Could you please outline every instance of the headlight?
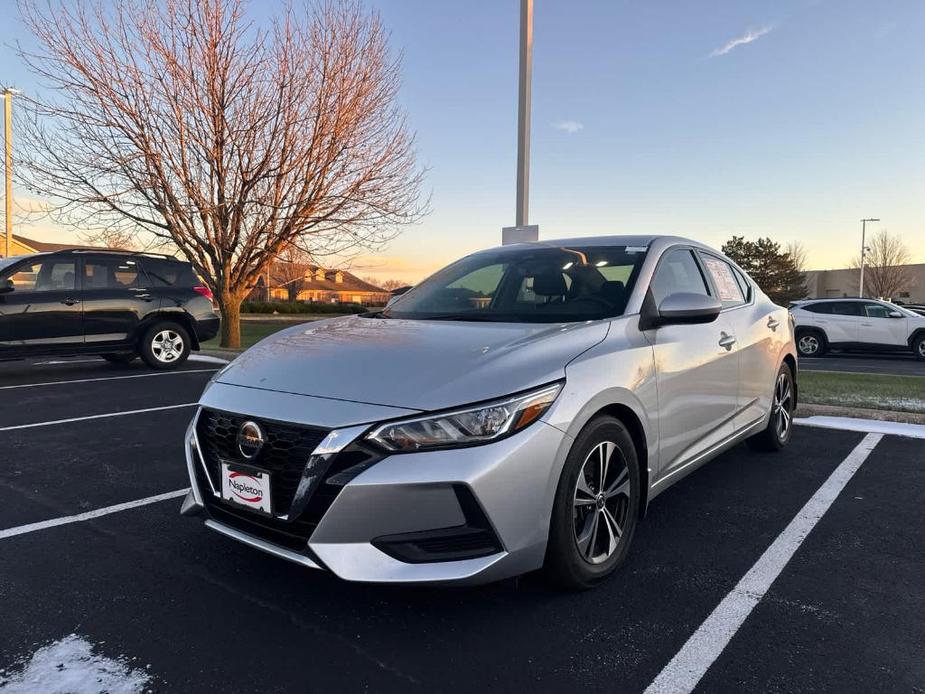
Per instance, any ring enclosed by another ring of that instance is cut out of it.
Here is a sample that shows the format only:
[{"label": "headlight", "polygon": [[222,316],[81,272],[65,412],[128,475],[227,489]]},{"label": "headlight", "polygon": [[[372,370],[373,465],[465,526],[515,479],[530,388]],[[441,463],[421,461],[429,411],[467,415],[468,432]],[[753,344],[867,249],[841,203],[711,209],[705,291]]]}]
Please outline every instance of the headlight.
[{"label": "headlight", "polygon": [[423,417],[392,422],[379,426],[367,435],[367,439],[390,451],[409,452],[426,449],[468,446],[492,442],[521,430],[541,417],[553,402],[562,388],[561,382],[529,392],[468,408]]}]

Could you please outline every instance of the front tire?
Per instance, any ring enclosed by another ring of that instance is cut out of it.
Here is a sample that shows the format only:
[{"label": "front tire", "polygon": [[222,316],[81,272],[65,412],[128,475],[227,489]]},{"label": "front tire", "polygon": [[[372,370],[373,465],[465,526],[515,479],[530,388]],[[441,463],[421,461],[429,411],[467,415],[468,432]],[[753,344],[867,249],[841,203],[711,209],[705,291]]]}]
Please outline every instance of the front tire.
[{"label": "front tire", "polygon": [[174,369],[184,363],[189,355],[191,341],[187,330],[181,325],[171,322],[162,322],[154,325],[146,331],[140,345],[140,353],[143,360],[149,367],[160,370],[169,370]]},{"label": "front tire", "polygon": [[783,363],[780,368],[776,377],[768,426],[760,433],[747,439],[747,443],[752,449],[763,451],[777,451],[783,449],[789,442],[792,434],[793,420],[796,398],[796,390],[790,365]]},{"label": "front tire", "polygon": [[921,360],[925,360],[925,335],[921,335],[913,341],[913,351],[916,357]]},{"label": "front tire", "polygon": [[627,429],[618,419],[601,416],[589,422],[576,439],[565,462],[556,493],[550,524],[550,533],[544,570],[554,582],[571,589],[589,589],[616,571],[626,558],[636,525],[640,500],[640,478],[638,458],[632,438]]}]

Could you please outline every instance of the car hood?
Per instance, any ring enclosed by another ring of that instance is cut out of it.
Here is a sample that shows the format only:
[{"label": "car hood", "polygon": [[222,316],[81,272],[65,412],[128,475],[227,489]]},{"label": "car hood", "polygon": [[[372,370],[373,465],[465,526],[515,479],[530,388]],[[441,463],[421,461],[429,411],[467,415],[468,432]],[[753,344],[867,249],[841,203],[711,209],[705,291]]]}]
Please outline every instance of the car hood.
[{"label": "car hood", "polygon": [[215,378],[218,383],[418,410],[435,410],[507,395],[565,377],[567,363],[605,338],[610,324],[606,321],[560,324],[527,324],[377,319],[352,316],[293,326],[268,337],[238,357]]}]

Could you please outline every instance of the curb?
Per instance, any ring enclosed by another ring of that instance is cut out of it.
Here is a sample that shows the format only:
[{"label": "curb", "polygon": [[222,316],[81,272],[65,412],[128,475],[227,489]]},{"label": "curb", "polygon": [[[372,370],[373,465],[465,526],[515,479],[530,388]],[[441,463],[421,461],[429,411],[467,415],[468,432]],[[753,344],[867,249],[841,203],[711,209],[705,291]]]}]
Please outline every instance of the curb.
[{"label": "curb", "polygon": [[796,415],[800,417],[811,416],[828,416],[843,417],[912,424],[925,425],[925,414],[888,410],[883,410],[808,403],[800,402],[797,408]]}]

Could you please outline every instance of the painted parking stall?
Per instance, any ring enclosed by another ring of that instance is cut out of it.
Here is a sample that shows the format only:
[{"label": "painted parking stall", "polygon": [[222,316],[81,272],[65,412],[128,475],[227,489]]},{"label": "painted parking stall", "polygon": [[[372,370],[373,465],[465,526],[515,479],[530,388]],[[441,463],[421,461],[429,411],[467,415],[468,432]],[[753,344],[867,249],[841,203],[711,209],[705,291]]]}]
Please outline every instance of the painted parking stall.
[{"label": "painted parking stall", "polygon": [[[869,434],[800,426],[783,454],[759,454],[739,445],[654,500],[624,568],[598,590],[562,594],[534,576],[471,589],[405,588],[347,584],[323,572],[306,570],[218,536],[177,512],[187,480],[181,439],[192,409],[153,409],[195,401],[210,372],[38,387],[52,395],[55,417],[77,421],[0,432],[0,445],[16,459],[0,468],[0,496],[17,500],[0,509],[0,599],[8,608],[0,633],[0,682],[9,685],[41,672],[51,652],[62,660],[82,648],[85,659],[140,682],[150,691],[456,691],[521,689],[644,692],[662,673]],[[885,434],[856,470],[695,683],[694,691],[766,690],[768,681],[784,691],[869,691],[873,680],[845,678],[848,652],[851,670],[875,673],[881,690],[913,690],[922,673],[913,645],[923,640],[916,620],[925,592],[914,579],[925,572],[925,553],[918,525],[925,441]],[[87,413],[107,413],[120,389],[130,389],[140,414],[77,420]],[[0,424],[19,409],[13,397],[32,392],[0,391]],[[67,366],[67,381],[101,376],[95,363]],[[261,667],[228,669],[229,654],[244,653]],[[27,367],[34,382],[56,378],[55,366]],[[0,368],[0,387],[17,381],[7,363]]]}]

